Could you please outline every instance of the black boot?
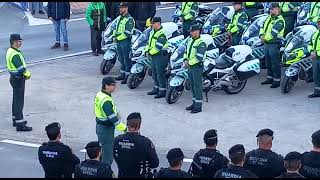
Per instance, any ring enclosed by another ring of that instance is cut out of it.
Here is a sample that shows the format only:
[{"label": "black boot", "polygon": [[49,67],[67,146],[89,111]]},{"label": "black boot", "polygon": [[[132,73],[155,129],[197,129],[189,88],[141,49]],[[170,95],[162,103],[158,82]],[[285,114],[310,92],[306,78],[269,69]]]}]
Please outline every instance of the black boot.
[{"label": "black boot", "polygon": [[114,79],[117,81],[121,81],[125,79],[125,75],[126,74],[122,73],[117,77]]},{"label": "black boot", "polygon": [[274,81],[270,87],[271,88],[276,88],[280,86],[280,81]]},{"label": "black boot", "polygon": [[149,95],[157,95],[159,93],[159,89],[157,88],[152,88],[154,89],[146,94]]},{"label": "black boot", "polygon": [[162,98],[166,96],[166,90],[160,90],[162,91],[158,91],[160,92],[155,96],[154,97],[155,99]]},{"label": "black boot", "polygon": [[[13,127],[16,127],[17,125],[14,119],[13,121]],[[22,123],[24,124],[28,123],[26,122]]]},{"label": "black boot", "polygon": [[19,131],[31,131],[32,129],[32,127],[30,127],[25,124],[18,124],[20,125],[16,124],[16,130]]},{"label": "black boot", "polygon": [[192,114],[201,112],[202,110],[202,103],[195,103],[194,107],[191,111]]},{"label": "black boot", "polygon": [[194,107],[195,102],[193,101],[192,105],[191,105],[187,107],[186,106],[186,110],[192,110]]},{"label": "black boot", "polygon": [[268,78],[268,79],[262,82],[261,81],[261,85],[273,84],[271,83],[273,83],[273,79]]},{"label": "black boot", "polygon": [[309,95],[308,98],[313,98],[320,97],[320,90],[314,90],[314,93]]}]

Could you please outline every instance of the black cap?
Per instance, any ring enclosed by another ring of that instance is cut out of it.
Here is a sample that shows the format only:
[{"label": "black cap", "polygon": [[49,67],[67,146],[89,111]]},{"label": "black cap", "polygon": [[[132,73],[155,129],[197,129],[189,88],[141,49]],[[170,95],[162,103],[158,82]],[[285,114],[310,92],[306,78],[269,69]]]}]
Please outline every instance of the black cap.
[{"label": "black cap", "polygon": [[196,24],[195,24],[190,27],[190,31],[192,31],[201,30],[201,29],[200,25]]},{"label": "black cap", "polygon": [[166,158],[168,159],[169,163],[170,161],[178,159],[181,160],[184,158],[184,155],[181,149],[179,148],[174,148],[170,150],[169,149],[169,153],[168,151]]},{"label": "black cap", "polygon": [[85,149],[87,149],[99,147],[101,148],[101,146],[99,142],[97,141],[91,141],[93,142],[89,142],[85,147]]},{"label": "black cap", "polygon": [[280,3],[274,2],[272,4],[271,2],[270,9],[272,9],[278,7],[279,8],[280,7],[279,4]]},{"label": "black cap", "polygon": [[316,139],[320,141],[320,130],[317,130],[317,131],[313,133],[311,137],[312,139]]},{"label": "black cap", "polygon": [[126,2],[121,2],[120,5],[120,7],[128,7],[130,5]]},{"label": "black cap", "polygon": [[161,24],[161,17],[155,17],[152,19],[152,23],[160,22]]},{"label": "black cap", "polygon": [[10,41],[15,41],[22,40],[22,37],[21,39],[20,34],[11,34],[10,37]]},{"label": "black cap", "polygon": [[45,131],[47,132],[58,131],[59,132],[61,128],[60,124],[58,122],[54,122],[50,124],[45,127]]},{"label": "black cap", "polygon": [[289,152],[288,155],[287,153],[284,159],[285,160],[301,160],[302,154],[298,152],[294,151],[293,152]]},{"label": "black cap", "polygon": [[204,135],[203,139],[205,142],[209,142],[213,140],[216,140],[217,138],[217,131],[215,129],[211,129],[207,131],[206,132]]},{"label": "black cap", "polygon": [[103,87],[105,85],[111,85],[116,84],[115,78],[113,77],[104,77],[102,81],[102,82]]},{"label": "black cap", "polygon": [[263,129],[261,130],[260,130],[256,136],[257,137],[264,135],[274,136],[273,135],[273,131],[270,129]]},{"label": "black cap", "polygon": [[233,146],[229,149],[229,155],[231,155],[237,153],[245,153],[245,149],[243,145],[241,144],[237,144]]}]

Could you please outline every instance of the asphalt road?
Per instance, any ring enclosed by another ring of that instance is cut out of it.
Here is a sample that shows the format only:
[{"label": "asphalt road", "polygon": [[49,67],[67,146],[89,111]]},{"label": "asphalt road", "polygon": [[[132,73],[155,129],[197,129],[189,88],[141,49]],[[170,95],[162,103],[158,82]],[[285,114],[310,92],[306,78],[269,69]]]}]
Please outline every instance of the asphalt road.
[{"label": "asphalt road", "polygon": [[[69,51],[63,51],[63,48],[52,50],[50,48],[55,41],[55,34],[54,29],[52,24],[48,25],[33,26],[29,26],[21,27],[21,24],[26,24],[26,22],[19,20],[18,14],[7,16],[1,13],[0,16],[0,20],[9,20],[6,18],[12,18],[12,23],[7,25],[7,27],[3,27],[8,31],[17,31],[11,27],[19,26],[21,33],[23,40],[23,44],[21,48],[25,56],[27,63],[54,57],[90,50],[90,30],[87,22],[83,20],[68,22],[67,27],[69,42]],[[171,16],[175,8],[171,9],[163,9],[157,10],[156,16],[162,17],[163,21],[170,21],[172,20]],[[9,43],[9,37],[2,35],[0,38],[0,57],[4,57]],[[217,4],[213,4],[207,5],[214,9],[219,6],[231,3],[219,3]],[[0,59],[0,69],[5,67],[5,58]],[[62,41],[62,33],[61,36],[61,43]]]}]

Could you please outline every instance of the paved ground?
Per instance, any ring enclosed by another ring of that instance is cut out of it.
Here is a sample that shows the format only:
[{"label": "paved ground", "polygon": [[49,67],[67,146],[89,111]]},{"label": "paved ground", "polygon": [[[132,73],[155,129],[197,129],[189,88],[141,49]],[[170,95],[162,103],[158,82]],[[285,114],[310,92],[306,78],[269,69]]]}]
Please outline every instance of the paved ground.
[{"label": "paved ground", "polygon": [[[187,157],[191,157],[197,150],[203,146],[202,139],[203,134],[207,129],[214,128],[218,130],[219,138],[219,150],[226,155],[229,147],[237,143],[243,143],[247,150],[255,148],[256,144],[255,134],[262,128],[270,128],[275,131],[274,150],[282,154],[295,150],[302,152],[311,149],[310,135],[319,128],[320,106],[318,99],[309,100],[306,95],[312,91],[313,84],[298,83],[292,93],[285,95],[281,94],[279,89],[272,89],[258,85],[266,74],[262,73],[261,77],[255,77],[249,80],[247,85],[241,93],[236,95],[228,95],[223,92],[210,92],[209,97],[209,102],[204,104],[203,113],[192,115],[183,109],[190,103],[190,92],[186,92],[177,103],[169,105],[162,99],[155,100],[145,93],[152,88],[151,78],[147,77],[140,87],[134,90],[130,90],[124,85],[119,85],[114,97],[124,120],[129,113],[137,111],[141,112],[143,117],[142,134],[147,136],[154,141],[157,151],[163,156],[160,163],[166,163],[164,156],[168,149],[181,146]],[[38,144],[46,140],[44,129],[46,125],[54,121],[61,122],[63,136],[62,141],[79,151],[88,142],[96,139],[93,106],[93,99],[96,92],[100,89],[102,76],[99,72],[99,65],[102,57],[82,56],[43,64],[30,68],[33,74],[31,79],[26,83],[25,117],[34,128],[33,132],[17,133],[11,123],[11,88],[8,83],[9,74],[0,74],[0,81],[1,90],[0,95],[0,112],[2,116],[0,137],[10,139]],[[26,151],[27,156],[22,156],[14,161],[36,164],[34,150]],[[109,75],[116,76],[119,69],[118,64]],[[6,154],[0,153],[1,159],[6,159]],[[36,175],[39,171],[35,171],[30,176]],[[15,148],[11,151],[23,151]]]}]

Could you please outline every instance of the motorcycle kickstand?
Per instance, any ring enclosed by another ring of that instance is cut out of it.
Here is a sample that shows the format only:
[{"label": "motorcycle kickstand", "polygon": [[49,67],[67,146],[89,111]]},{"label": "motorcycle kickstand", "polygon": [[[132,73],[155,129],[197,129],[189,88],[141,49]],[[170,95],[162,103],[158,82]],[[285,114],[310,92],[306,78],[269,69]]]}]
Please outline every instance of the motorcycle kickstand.
[{"label": "motorcycle kickstand", "polygon": [[208,91],[205,92],[206,102],[208,102]]}]

